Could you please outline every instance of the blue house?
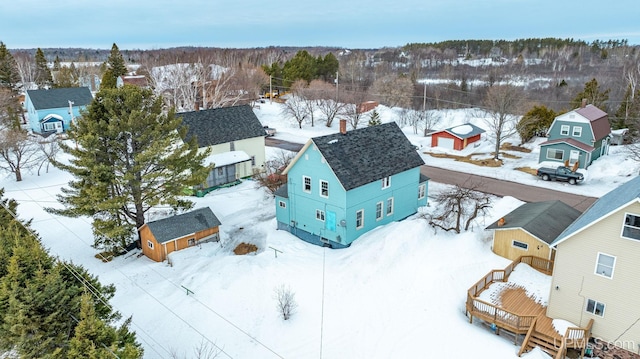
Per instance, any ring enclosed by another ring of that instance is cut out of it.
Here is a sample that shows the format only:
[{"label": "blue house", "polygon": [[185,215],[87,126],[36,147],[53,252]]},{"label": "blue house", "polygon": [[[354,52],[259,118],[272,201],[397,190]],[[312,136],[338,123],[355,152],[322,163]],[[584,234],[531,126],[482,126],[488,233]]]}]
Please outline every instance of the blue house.
[{"label": "blue house", "polygon": [[379,226],[403,219],[417,212],[418,207],[427,205],[427,177],[420,175],[420,167],[424,162],[399,127],[394,122],[346,132],[346,121],[341,120],[339,133],[313,138],[307,142],[283,173],[288,177],[287,184],[276,191],[276,213],[278,229],[283,229],[310,243],[335,248],[345,248],[361,235]]},{"label": "blue house", "polygon": [[67,131],[72,120],[80,116],[80,111],[84,109],[93,99],[89,88],[85,87],[78,87],[76,88],[62,88],[35,90],[28,90],[25,97],[25,106],[28,116],[30,127],[34,133],[47,134]]},{"label": "blue house", "polygon": [[539,162],[547,161],[568,162],[570,166],[577,162],[580,168],[586,169],[594,160],[608,153],[611,130],[607,113],[592,105],[584,105],[579,108],[555,118],[548,132],[548,140],[540,145]]}]

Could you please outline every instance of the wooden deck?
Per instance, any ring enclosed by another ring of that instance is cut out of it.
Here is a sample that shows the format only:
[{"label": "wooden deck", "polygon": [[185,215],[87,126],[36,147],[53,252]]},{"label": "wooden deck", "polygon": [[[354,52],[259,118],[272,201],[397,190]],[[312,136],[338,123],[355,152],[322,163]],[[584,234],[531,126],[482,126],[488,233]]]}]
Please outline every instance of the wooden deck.
[{"label": "wooden deck", "polygon": [[[584,349],[586,342],[583,338],[588,338],[591,330],[591,322],[588,328],[569,328],[563,336],[554,328],[552,319],[546,316],[546,307],[537,300],[528,295],[525,288],[508,282],[508,277],[518,263],[525,263],[545,274],[550,275],[553,268],[553,262],[538,257],[521,257],[502,270],[493,270],[468,290],[466,308],[471,324],[474,316],[497,327],[496,333],[499,334],[499,329],[503,329],[515,334],[514,344],[516,344],[520,336],[526,334],[522,343],[519,355],[536,346],[540,347],[555,358],[562,358],[568,348]],[[497,283],[502,283],[503,288],[492,294],[490,300],[485,301],[478,298],[479,295],[493,284],[501,285]],[[579,340],[570,338],[580,338]]]}]

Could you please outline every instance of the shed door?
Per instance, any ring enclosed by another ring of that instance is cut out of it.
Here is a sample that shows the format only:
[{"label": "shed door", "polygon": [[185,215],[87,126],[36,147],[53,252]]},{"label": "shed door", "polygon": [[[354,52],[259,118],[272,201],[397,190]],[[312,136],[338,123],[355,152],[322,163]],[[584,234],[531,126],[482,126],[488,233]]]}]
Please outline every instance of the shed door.
[{"label": "shed door", "polygon": [[450,138],[439,137],[438,140],[438,147],[441,147],[447,149],[454,149],[454,139]]}]

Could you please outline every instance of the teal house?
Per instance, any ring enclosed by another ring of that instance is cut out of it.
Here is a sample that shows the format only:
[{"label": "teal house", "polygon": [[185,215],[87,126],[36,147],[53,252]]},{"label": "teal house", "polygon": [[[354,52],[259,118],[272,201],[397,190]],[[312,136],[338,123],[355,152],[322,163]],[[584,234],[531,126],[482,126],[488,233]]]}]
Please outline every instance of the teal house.
[{"label": "teal house", "polygon": [[601,156],[608,154],[611,130],[607,113],[592,105],[583,104],[581,107],[561,115],[555,118],[548,132],[548,140],[540,144],[539,162],[548,161],[554,161],[562,163],[566,161],[572,166],[578,161],[579,168],[586,169],[592,162]]},{"label": "teal house", "polygon": [[88,87],[76,87],[74,88],[60,88],[33,90],[28,90],[25,97],[25,108],[27,112],[28,119],[31,130],[35,133],[46,135],[52,133],[60,133],[68,130],[71,122],[80,116],[80,112],[94,99]]},{"label": "teal house", "polygon": [[278,229],[286,230],[305,241],[313,244],[335,248],[346,248],[361,235],[379,226],[403,219],[417,212],[418,207],[426,205],[428,178],[420,174],[420,167],[424,162],[397,124],[393,122],[346,132],[346,121],[340,120],[340,133],[312,138],[302,148],[283,173],[287,175],[287,184],[276,191],[276,213]]}]

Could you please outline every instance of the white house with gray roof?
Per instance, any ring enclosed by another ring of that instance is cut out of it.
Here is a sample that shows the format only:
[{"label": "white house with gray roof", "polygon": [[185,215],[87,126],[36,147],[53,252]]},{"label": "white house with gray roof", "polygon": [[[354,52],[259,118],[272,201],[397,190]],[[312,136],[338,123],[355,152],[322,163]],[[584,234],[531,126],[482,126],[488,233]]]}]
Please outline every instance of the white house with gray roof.
[{"label": "white house with gray roof", "polygon": [[237,106],[179,113],[175,115],[182,118],[183,125],[187,127],[186,141],[196,137],[200,150],[211,149],[211,154],[207,159],[205,165],[212,165],[212,170],[205,182],[200,188],[204,190],[214,188],[231,183],[240,179],[253,175],[254,171],[263,171],[265,161],[265,130],[249,105]]},{"label": "white house with gray roof", "polygon": [[312,138],[304,146],[283,173],[287,175],[287,184],[276,191],[276,213],[278,228],[286,230],[309,243],[336,248],[346,247],[363,234],[379,226],[403,219],[416,213],[418,208],[425,205],[427,200],[427,178],[420,175],[420,167],[425,163],[395,122],[368,127],[347,132],[345,120],[341,120],[339,133]]},{"label": "white house with gray roof", "polygon": [[561,233],[551,245],[556,248],[555,263],[547,312],[549,317],[567,320],[581,327],[585,327],[590,319],[594,319],[593,336],[615,344],[636,354],[640,348],[640,308],[638,304],[640,291],[640,177],[636,177],[601,197],[586,211]]}]

